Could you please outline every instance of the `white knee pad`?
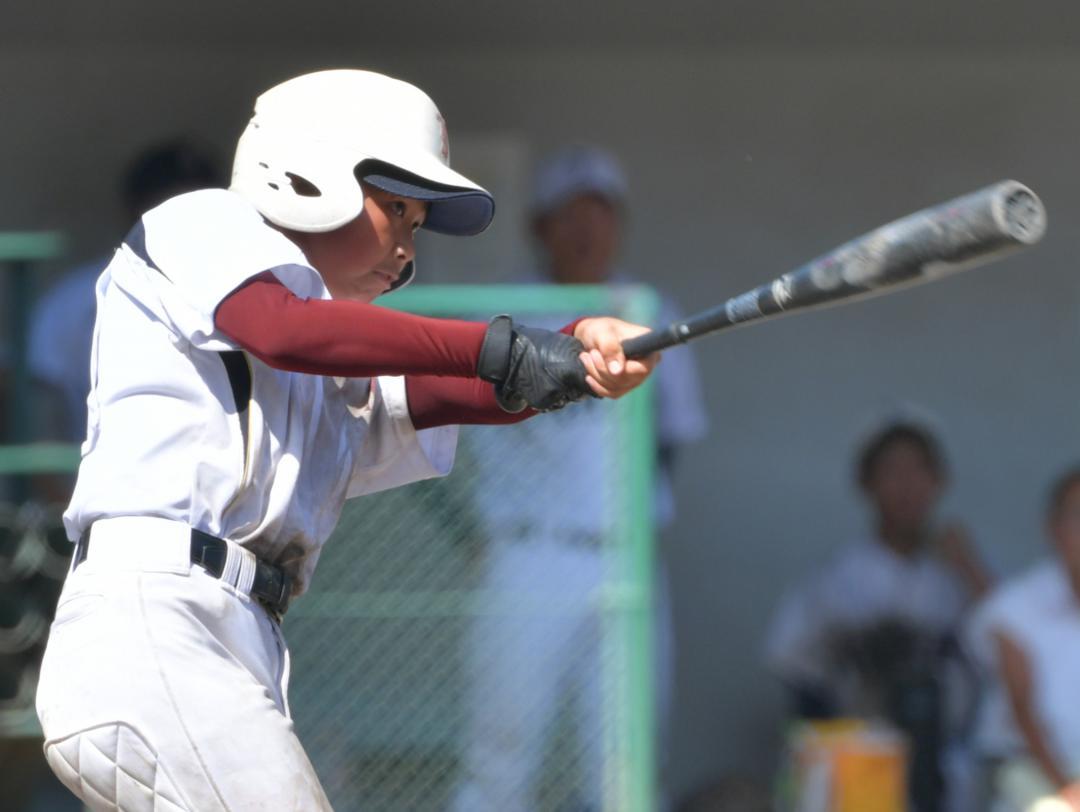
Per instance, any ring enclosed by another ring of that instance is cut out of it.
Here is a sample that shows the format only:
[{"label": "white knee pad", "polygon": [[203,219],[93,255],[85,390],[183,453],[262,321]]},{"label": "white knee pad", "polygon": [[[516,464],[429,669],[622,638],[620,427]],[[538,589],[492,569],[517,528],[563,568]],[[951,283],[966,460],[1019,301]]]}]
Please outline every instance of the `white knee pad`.
[{"label": "white knee pad", "polygon": [[94,812],[195,812],[177,790],[154,751],[134,729],[123,723],[109,723],[45,743],[45,754],[49,765],[64,784]]}]

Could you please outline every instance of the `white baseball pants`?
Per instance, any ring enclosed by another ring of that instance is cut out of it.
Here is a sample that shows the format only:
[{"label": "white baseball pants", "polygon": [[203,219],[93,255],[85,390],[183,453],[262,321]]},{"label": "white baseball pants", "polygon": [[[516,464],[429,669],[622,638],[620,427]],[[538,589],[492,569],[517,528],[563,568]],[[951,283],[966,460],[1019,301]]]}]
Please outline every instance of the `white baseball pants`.
[{"label": "white baseball pants", "polygon": [[36,707],[45,736],[45,755],[54,772],[90,809],[126,812],[246,812],[250,810],[327,810],[331,809],[313,768],[293,730],[287,704],[288,654],[278,624],[235,583],[242,583],[244,552],[231,543],[224,577],[218,580],[190,562],[190,529],[161,519],[135,517],[104,520],[96,523],[87,558],[67,577],[44,657]]}]

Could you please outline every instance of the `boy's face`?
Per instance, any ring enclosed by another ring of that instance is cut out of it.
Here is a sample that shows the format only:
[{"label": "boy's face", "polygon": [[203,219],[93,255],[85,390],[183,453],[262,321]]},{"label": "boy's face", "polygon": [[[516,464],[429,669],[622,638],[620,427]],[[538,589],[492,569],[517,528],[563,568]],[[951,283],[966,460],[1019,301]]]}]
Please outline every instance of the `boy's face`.
[{"label": "boy's face", "polygon": [[564,284],[595,284],[607,282],[619,247],[620,215],[615,205],[603,196],[595,194],[582,194],[569,200],[550,212],[539,217],[534,224],[535,233],[543,248],[555,281]]},{"label": "boy's face", "polygon": [[301,246],[312,265],[318,270],[334,299],[346,299],[368,303],[387,291],[397,280],[405,267],[415,257],[414,236],[426,217],[428,203],[403,197],[363,184],[365,197],[363,210],[357,218],[339,229],[325,233],[299,235]]},{"label": "boy's face", "polygon": [[897,441],[886,447],[880,454],[865,485],[867,495],[883,521],[889,526],[908,533],[915,534],[922,532],[929,521],[943,488],[942,478],[930,463],[922,449],[911,442]]},{"label": "boy's face", "polygon": [[1080,582],[1080,482],[1076,482],[1068,488],[1050,521],[1049,528],[1054,545],[1067,569],[1076,581]]}]

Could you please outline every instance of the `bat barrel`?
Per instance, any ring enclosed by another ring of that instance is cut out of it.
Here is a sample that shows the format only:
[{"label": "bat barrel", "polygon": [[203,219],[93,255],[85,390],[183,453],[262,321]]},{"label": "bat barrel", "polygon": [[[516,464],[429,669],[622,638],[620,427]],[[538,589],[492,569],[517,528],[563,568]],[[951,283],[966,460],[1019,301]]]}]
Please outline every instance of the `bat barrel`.
[{"label": "bat barrel", "polygon": [[624,342],[623,347],[628,357],[640,357],[715,331],[800,310],[883,293],[899,287],[936,279],[949,273],[987,263],[1041,239],[1046,229],[1046,213],[1039,198],[1023,184],[1009,180],[894,221],[854,240],[777,279],[685,320]]}]

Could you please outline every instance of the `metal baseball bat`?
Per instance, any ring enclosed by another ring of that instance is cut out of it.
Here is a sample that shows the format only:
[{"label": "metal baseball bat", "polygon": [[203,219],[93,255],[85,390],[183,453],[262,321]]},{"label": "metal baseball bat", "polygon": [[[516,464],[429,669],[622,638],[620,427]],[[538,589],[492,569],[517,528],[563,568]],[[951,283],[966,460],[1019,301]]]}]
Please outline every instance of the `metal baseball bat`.
[{"label": "metal baseball bat", "polygon": [[1046,212],[1039,198],[1030,189],[1016,181],[1006,180],[969,194],[896,220],[849,242],[795,270],[694,316],[623,342],[627,357],[641,357],[713,332],[814,307],[826,306],[890,292],[900,287],[931,281],[953,272],[982,265],[1040,240],[1046,231]]}]

